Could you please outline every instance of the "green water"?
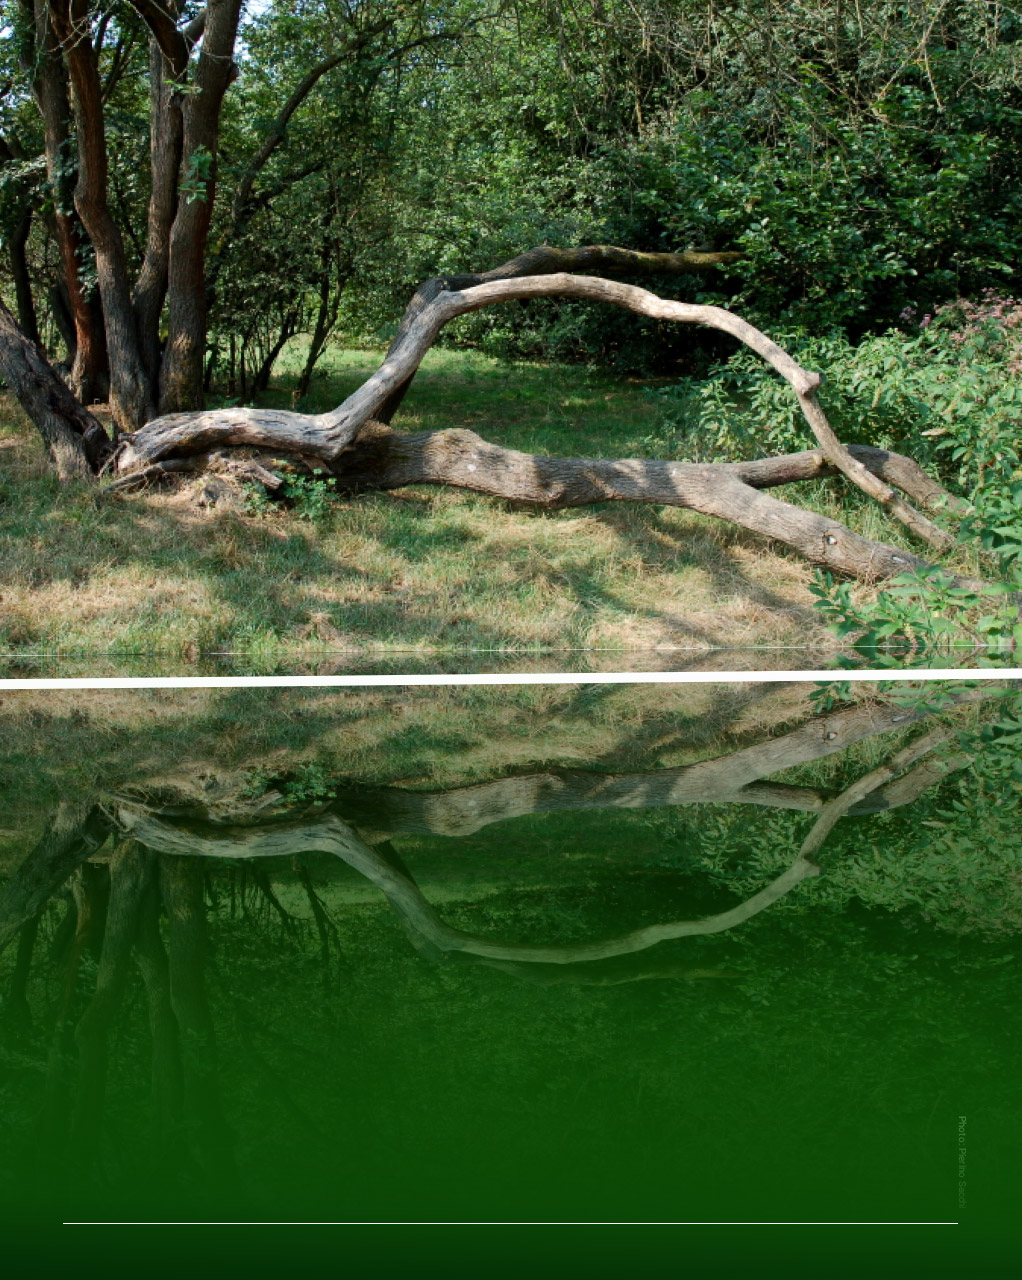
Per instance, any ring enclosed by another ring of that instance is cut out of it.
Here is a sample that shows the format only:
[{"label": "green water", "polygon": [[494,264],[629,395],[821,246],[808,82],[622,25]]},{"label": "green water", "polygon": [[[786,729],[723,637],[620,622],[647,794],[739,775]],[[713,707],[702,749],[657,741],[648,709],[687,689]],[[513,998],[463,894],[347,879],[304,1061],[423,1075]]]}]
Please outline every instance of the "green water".
[{"label": "green water", "polygon": [[[12,704],[4,782],[0,1076],[0,1196],[9,1234],[78,1222],[581,1223],[960,1223],[993,1256],[1006,1242],[1019,1197],[1018,941],[1022,907],[1017,810],[1022,774],[1019,692],[930,688],[831,704],[791,698],[782,713],[723,717],[718,707],[643,703],[575,701],[574,711],[514,702],[506,689],[479,691],[458,707],[350,692],[290,705],[298,725],[346,725],[327,752],[294,731],[288,748],[251,717],[208,710],[230,750],[188,761],[189,725],[129,732],[106,721],[102,692],[73,710]],[[535,726],[557,717],[562,757],[552,759]]]}]

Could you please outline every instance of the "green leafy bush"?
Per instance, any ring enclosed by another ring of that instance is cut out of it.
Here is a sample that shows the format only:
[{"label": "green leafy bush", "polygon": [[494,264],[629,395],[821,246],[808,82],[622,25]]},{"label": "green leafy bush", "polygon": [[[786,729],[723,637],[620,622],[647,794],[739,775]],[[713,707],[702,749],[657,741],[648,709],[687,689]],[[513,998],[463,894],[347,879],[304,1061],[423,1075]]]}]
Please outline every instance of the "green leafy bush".
[{"label": "green leafy bush", "polygon": [[[848,585],[824,576],[815,592],[820,607],[842,636],[858,635],[863,643],[931,645],[955,640],[1022,646],[1022,614],[1014,594],[1022,589],[1022,362],[1022,303],[987,290],[978,301],[957,300],[919,318],[907,307],[901,321],[911,332],[894,329],[854,344],[839,333],[816,338],[798,330],[781,335],[781,341],[803,365],[823,372],[822,404],[842,440],[903,451],[929,469],[966,502],[962,509],[937,515],[964,545],[979,545],[986,554],[986,576],[996,584],[990,593],[962,585],[943,569],[900,575],[872,601],[861,601]],[[742,351],[701,380],[687,379],[658,393],[667,407],[667,435],[649,443],[663,453],[692,460],[745,458],[805,449],[813,443],[791,390],[751,352]]]}]

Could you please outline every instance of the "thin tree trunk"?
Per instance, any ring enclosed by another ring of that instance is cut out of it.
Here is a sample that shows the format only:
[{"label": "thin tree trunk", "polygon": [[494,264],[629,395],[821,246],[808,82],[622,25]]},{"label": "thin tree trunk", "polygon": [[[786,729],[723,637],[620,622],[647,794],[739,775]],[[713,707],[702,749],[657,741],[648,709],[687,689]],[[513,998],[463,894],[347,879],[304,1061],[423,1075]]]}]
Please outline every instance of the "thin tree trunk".
[{"label": "thin tree trunk", "polygon": [[33,297],[26,248],[31,229],[33,209],[27,202],[9,238],[8,255],[14,285],[19,324],[26,337],[36,345],[41,345],[40,335]]},{"label": "thin tree trunk", "polygon": [[286,317],[282,328],[276,340],[258,369],[252,381],[251,390],[251,397],[256,398],[267,390],[273,368],[284,346],[294,335],[297,323],[297,313]]},{"label": "thin tree trunk", "polygon": [[[53,323],[65,347],[68,365],[73,368],[78,350],[76,327],[66,282],[61,275],[51,283],[48,293],[48,299]],[[73,379],[69,376],[67,382],[74,395],[83,405],[90,402],[82,396],[73,384]],[[53,359],[51,351],[49,359]]]},{"label": "thin tree trunk", "polygon": [[206,249],[215,193],[220,114],[224,95],[236,72],[233,57],[242,0],[209,0],[202,46],[194,79],[195,90],[184,105],[182,167],[196,187],[184,200],[179,199],[170,234],[168,285],[168,336],[160,377],[160,412],[164,414],[200,409],[203,402],[203,366],[205,353],[207,312],[205,274]]},{"label": "thin tree trunk", "polygon": [[[150,152],[151,187],[148,215],[146,247],[133,298],[143,363],[153,386],[158,385],[161,352],[160,323],[168,285],[171,228],[177,209],[183,135],[182,97],[177,86],[166,77],[164,55],[155,37],[150,40]],[[172,2],[166,11],[176,19],[179,7]]]},{"label": "thin tree trunk", "polygon": [[102,90],[97,53],[91,40],[90,9],[86,0],[51,0],[52,23],[61,41],[72,84],[78,143],[78,178],[74,201],[93,245],[102,304],[110,366],[110,403],[116,425],[125,433],[137,429],[153,417],[155,406],[152,384],[146,374],[141,355],[122,235],[108,205],[108,161]]},{"label": "thin tree trunk", "polygon": [[307,356],[297,387],[297,397],[302,400],[308,393],[314,370],[325,348],[338,316],[341,293],[344,287],[343,279],[338,281],[336,292],[331,288],[332,278],[330,255],[328,248],[324,253],[316,318]]}]

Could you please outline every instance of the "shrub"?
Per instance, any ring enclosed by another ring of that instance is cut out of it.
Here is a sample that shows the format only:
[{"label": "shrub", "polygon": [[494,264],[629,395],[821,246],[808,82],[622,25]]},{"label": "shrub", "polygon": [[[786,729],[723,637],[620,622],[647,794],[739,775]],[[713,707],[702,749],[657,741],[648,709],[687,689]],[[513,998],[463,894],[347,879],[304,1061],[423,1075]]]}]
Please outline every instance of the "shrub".
[{"label": "shrub", "polygon": [[[988,595],[955,585],[950,574],[937,570],[918,575],[901,575],[871,602],[857,603],[849,587],[825,577],[817,589],[818,603],[842,635],[858,634],[873,644],[898,640],[921,644],[968,637],[975,642],[1022,645],[1022,615],[1011,593],[1022,589],[1022,387],[1017,376],[1022,365],[1022,302],[988,290],[977,300],[960,299],[921,316],[909,305],[901,314],[906,330],[892,329],[854,344],[839,333],[817,338],[795,330],[779,338],[803,365],[824,372],[821,399],[841,439],[903,451],[931,469],[969,504],[960,519],[940,517],[964,544],[978,544],[988,555],[989,575],[1001,580],[1002,591]],[[746,458],[808,447],[807,430],[790,388],[750,352],[742,351],[702,380],[687,379],[660,392],[667,411],[668,433],[652,444],[661,452],[695,461],[723,457]]]}]

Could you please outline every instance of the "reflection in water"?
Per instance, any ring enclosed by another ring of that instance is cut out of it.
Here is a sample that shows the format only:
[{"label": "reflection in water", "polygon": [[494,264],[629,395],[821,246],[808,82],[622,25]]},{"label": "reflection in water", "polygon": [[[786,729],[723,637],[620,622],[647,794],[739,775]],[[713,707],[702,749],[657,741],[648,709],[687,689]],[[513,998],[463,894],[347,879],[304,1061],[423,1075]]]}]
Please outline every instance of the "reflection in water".
[{"label": "reflection in water", "polygon": [[[445,1219],[716,1220],[783,1213],[783,1170],[813,1170],[800,1212],[812,1217],[946,1218],[958,1212],[949,1123],[969,1101],[994,1118],[987,1177],[1013,1120],[993,1081],[1007,1079],[1005,1008],[1018,917],[1015,814],[1020,772],[1018,693],[986,687],[848,704],[738,746],[718,742],[694,762],[630,773],[550,766],[445,789],[382,784],[281,759],[249,761],[242,783],[224,791],[214,775],[117,780],[54,803],[42,833],[0,892],[7,1155],[0,1164],[7,1202],[59,1215]],[[860,1143],[887,1133],[883,1172],[867,1176]],[[699,1169],[677,1167],[677,1141],[698,1134]]]}]

